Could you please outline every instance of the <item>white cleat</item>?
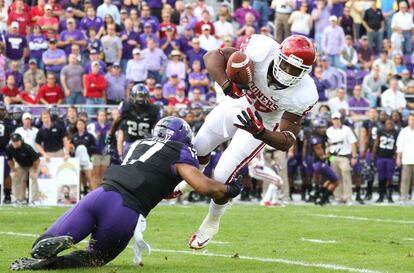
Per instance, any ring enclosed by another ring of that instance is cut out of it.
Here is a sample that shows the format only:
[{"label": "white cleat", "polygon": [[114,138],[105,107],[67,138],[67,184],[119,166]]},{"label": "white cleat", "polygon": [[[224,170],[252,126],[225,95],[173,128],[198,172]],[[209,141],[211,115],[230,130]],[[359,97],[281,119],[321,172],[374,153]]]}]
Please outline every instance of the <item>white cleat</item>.
[{"label": "white cleat", "polygon": [[189,247],[193,249],[201,249],[205,247],[209,242],[211,238],[211,237],[207,235],[200,230],[199,230],[195,233],[194,233],[189,241]]}]

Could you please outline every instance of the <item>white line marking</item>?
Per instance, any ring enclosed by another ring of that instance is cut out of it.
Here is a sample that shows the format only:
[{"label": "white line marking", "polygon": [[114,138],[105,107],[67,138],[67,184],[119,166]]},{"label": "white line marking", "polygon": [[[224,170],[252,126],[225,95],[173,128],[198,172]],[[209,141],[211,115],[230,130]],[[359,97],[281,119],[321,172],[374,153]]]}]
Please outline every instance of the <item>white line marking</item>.
[{"label": "white line marking", "polygon": [[315,243],[324,244],[333,244],[338,242],[334,240],[326,240],[314,239],[302,238],[299,240],[303,241]]},{"label": "white line marking", "polygon": [[229,242],[219,241],[212,240],[211,239],[210,244],[215,244],[220,245],[229,244]]},{"label": "white line marking", "polygon": [[[306,267],[319,268],[328,269],[338,271],[342,271],[362,273],[382,273],[381,271],[371,270],[372,269],[357,268],[334,264],[314,263],[307,262],[298,260],[291,260],[279,258],[269,258],[249,256],[243,256],[241,255],[236,258],[243,260],[248,260],[264,262],[269,263],[276,263],[281,264],[294,265]],[[163,249],[158,249],[156,248],[151,250],[154,252],[167,253],[174,253],[191,255],[215,257],[230,258],[234,257],[234,255],[215,253],[204,252],[190,251],[181,250]],[[23,233],[7,232],[0,231],[0,234],[7,235],[25,237],[37,237],[40,235]],[[128,248],[132,248],[132,246],[128,246]]]},{"label": "white line marking", "polygon": [[405,238],[402,240],[407,241],[414,241],[414,238]]},{"label": "white line marking", "polygon": [[350,216],[345,216],[330,214],[306,214],[306,215],[318,217],[327,218],[347,219],[350,220],[364,221],[383,222],[389,223],[408,224],[414,224],[414,221],[404,220],[381,219],[375,218],[360,217]]}]

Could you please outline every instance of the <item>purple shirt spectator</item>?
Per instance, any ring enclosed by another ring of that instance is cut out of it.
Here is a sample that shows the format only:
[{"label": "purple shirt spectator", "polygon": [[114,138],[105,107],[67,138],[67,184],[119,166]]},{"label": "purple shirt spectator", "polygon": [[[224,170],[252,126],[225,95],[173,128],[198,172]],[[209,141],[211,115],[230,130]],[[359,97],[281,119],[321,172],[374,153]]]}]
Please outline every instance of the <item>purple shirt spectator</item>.
[{"label": "purple shirt spectator", "polygon": [[44,36],[42,35],[37,35],[31,34],[29,37],[29,42],[30,58],[41,58],[44,51],[45,52],[46,51],[48,47],[47,42]]},{"label": "purple shirt spectator", "polygon": [[[99,65],[100,67],[99,74],[105,75],[107,72],[106,63],[101,60],[99,60]],[[85,64],[84,68],[85,70],[85,75],[91,73],[91,63],[93,62],[89,61]]]},{"label": "purple shirt spectator", "polygon": [[[163,5],[162,1],[156,0],[147,0],[146,2],[151,9],[160,9],[164,6]],[[172,5],[173,7],[175,6],[173,5]]]},{"label": "purple shirt spectator", "polygon": [[192,47],[191,48],[190,43],[193,37],[191,36],[188,38],[187,39],[184,35],[180,35],[180,36],[177,40],[179,49],[183,54],[187,54],[187,53]]},{"label": "purple shirt spectator", "polygon": [[344,2],[339,2],[341,3],[333,3],[332,6],[331,11],[331,15],[334,15],[338,17],[338,18],[342,17],[344,8]]},{"label": "purple shirt spectator", "polygon": [[158,32],[160,27],[159,26],[159,21],[155,16],[143,17],[141,15],[141,22],[144,26],[145,23],[150,23],[152,25],[152,29],[153,33],[154,33]]},{"label": "purple shirt spectator", "polygon": [[101,39],[96,39],[92,41],[93,40],[87,39],[87,45],[86,47],[91,50],[93,49],[97,51],[98,52],[102,52],[103,50],[102,44],[100,40]]},{"label": "purple shirt spectator", "polygon": [[28,46],[26,38],[23,36],[18,34],[16,35],[10,34],[6,34],[4,40],[5,38],[6,50],[6,56],[8,59],[15,60],[20,60],[23,56],[24,49]]},{"label": "purple shirt spectator", "polygon": [[148,47],[142,51],[142,56],[145,60],[147,62],[147,66],[149,71],[158,71],[165,66],[167,60],[167,56],[164,53],[160,48],[156,48],[152,50],[151,51]]},{"label": "purple shirt spectator", "polygon": [[128,32],[126,30],[122,32],[121,33],[121,37],[124,35],[128,36],[128,38],[122,42],[122,59],[131,59],[133,58],[132,53],[133,48],[135,48],[135,46],[129,44],[128,41],[129,40],[133,40],[137,42],[138,43],[140,43],[140,34],[134,31]]},{"label": "purple shirt spectator", "polygon": [[193,50],[195,49],[190,49],[186,54],[186,56],[189,66],[192,67],[193,62],[196,60],[200,61],[202,71],[203,69],[204,71],[205,67],[203,56],[208,52],[205,50],[200,48],[198,51]]},{"label": "purple shirt spectator", "polygon": [[98,17],[93,18],[95,19],[88,18],[90,17],[86,17],[82,19],[79,26],[81,30],[82,30],[86,33],[88,33],[88,30],[91,28],[95,29],[96,33],[98,33],[101,28],[104,24],[102,19]]},{"label": "purple shirt spectator", "polygon": [[320,79],[316,78],[318,77],[313,77],[318,93],[319,97],[319,102],[324,102],[328,101],[328,99],[326,95],[326,90],[330,88],[331,86],[330,82],[328,80]]},{"label": "purple shirt spectator", "polygon": [[[74,40],[78,41],[85,40],[86,42],[84,34],[79,30],[75,29],[74,31],[70,32],[67,30],[63,31],[60,35],[59,37],[59,41],[65,41],[71,38]],[[67,44],[69,45],[64,46],[63,50],[64,50],[67,56],[71,53],[71,44]],[[82,51],[83,47],[80,47],[82,53]]]},{"label": "purple shirt spectator", "polygon": [[[67,58],[66,57],[66,55],[64,51],[60,49],[53,51],[49,49],[50,50],[46,50],[42,55],[42,58],[45,59],[59,59],[63,57]],[[63,64],[61,65],[46,65],[46,69],[47,71],[60,72],[64,65]]]},{"label": "purple shirt spectator", "polygon": [[[208,77],[207,76],[205,73],[201,73],[191,72],[188,77],[189,80],[204,80]],[[207,90],[207,86],[203,86],[199,85],[200,86],[190,86],[189,92],[191,93],[196,88],[200,90],[202,94],[206,94],[208,89]]]},{"label": "purple shirt spectator", "polygon": [[[61,33],[66,30],[67,30],[67,19],[62,19],[64,20],[60,20],[58,27],[59,34],[60,33]],[[78,20],[74,18],[74,19],[76,23],[76,29],[80,29],[79,25],[79,21]]]},{"label": "purple shirt spectator", "polygon": [[151,103],[156,104],[162,106],[167,106],[168,104],[168,100],[165,98],[164,97],[158,98],[154,96],[151,96],[150,99]]},{"label": "purple shirt spectator", "polygon": [[[363,107],[368,109],[370,105],[368,101],[363,98],[358,99],[355,97],[351,97],[348,101],[349,107],[351,108],[355,107],[361,108]],[[367,112],[367,110],[351,110],[349,111],[359,115],[365,115]]]},{"label": "purple shirt spectator", "polygon": [[244,26],[246,22],[245,21],[245,15],[248,13],[252,13],[255,17],[255,21],[256,23],[260,22],[260,14],[255,10],[251,8],[246,8],[240,7],[242,8],[239,8],[235,11],[233,16],[234,20],[238,23],[240,28]]},{"label": "purple shirt spectator", "polygon": [[15,87],[19,89],[22,89],[24,87],[23,74],[18,71],[12,71],[10,70],[6,72],[6,80],[9,75],[13,75],[15,80]]},{"label": "purple shirt spectator", "polygon": [[[170,44],[168,44],[166,48],[163,50],[166,55],[168,56],[172,51],[174,49],[172,45]],[[176,39],[174,39],[170,42],[177,47],[179,46],[178,40]],[[167,38],[162,38],[159,43],[160,47],[161,46],[167,41]]]},{"label": "purple shirt spectator", "polygon": [[157,45],[159,45],[159,40],[158,36],[153,33],[149,34],[144,33],[140,34],[139,42],[141,46],[141,49],[145,49],[147,46],[147,40],[148,38],[152,38]]}]

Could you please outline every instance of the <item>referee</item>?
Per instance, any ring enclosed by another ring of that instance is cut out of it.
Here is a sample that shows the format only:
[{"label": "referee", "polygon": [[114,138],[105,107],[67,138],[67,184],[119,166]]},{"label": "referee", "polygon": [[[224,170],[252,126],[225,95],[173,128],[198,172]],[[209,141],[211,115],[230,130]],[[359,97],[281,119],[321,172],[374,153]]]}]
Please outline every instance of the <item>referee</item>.
[{"label": "referee", "polygon": [[341,115],[338,111],[331,115],[332,126],[327,129],[327,133],[329,148],[330,158],[329,158],[331,166],[340,178],[340,182],[334,193],[339,202],[348,203],[352,202],[352,188],[351,169],[351,165],[354,166],[357,162],[357,140],[351,128],[341,123]]},{"label": "referee", "polygon": [[31,184],[32,192],[31,199],[34,204],[39,200],[39,193],[37,181],[37,171],[40,161],[39,156],[29,144],[24,143],[22,136],[16,132],[11,135],[11,143],[7,146],[6,150],[7,162],[10,168],[10,173],[12,181],[12,193],[15,199],[15,204],[20,205],[26,203],[26,188],[24,183],[29,175],[32,180],[32,186]]}]

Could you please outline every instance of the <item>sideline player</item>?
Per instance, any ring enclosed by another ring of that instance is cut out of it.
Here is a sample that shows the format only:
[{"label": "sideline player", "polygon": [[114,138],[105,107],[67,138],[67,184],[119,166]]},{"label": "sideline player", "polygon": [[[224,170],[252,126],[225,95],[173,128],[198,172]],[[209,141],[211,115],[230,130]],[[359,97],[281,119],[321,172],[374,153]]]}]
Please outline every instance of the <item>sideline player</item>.
[{"label": "sideline player", "polygon": [[144,84],[137,84],[132,88],[129,100],[121,103],[119,109],[120,116],[113,123],[106,141],[106,145],[113,145],[114,135],[120,126],[122,129],[117,137],[117,149],[118,155],[123,156],[131,143],[136,140],[145,138],[149,136],[153,127],[159,119],[159,106],[154,104],[149,104],[149,92],[147,88]]},{"label": "sideline player", "polygon": [[[145,229],[145,218],[152,209],[166,196],[172,193],[175,186],[183,179],[189,183],[197,191],[202,194],[216,199],[237,197],[241,189],[239,181],[226,185],[206,177],[198,169],[198,163],[197,156],[191,145],[193,135],[190,127],[184,120],[174,117],[167,117],[159,121],[155,127],[152,139],[138,140],[131,145],[121,165],[112,165],[104,175],[102,186],[90,193],[75,206],[58,219],[43,235],[36,240],[31,251],[32,258],[26,258],[18,259],[11,264],[10,269],[15,270],[63,269],[68,268],[102,266],[112,260],[124,250],[133,234],[136,240],[137,248],[142,250],[149,247],[143,240],[142,233]],[[56,256],[62,251],[81,241],[91,233],[91,240],[87,250],[78,250],[62,256]],[[140,250],[134,248],[135,256],[135,262],[140,264],[141,260]],[[146,247],[139,245],[144,243]]]},{"label": "sideline player", "polygon": [[[287,151],[296,141],[296,136],[299,132],[302,116],[309,112],[318,99],[318,94],[313,79],[308,75],[315,60],[315,48],[311,40],[303,36],[295,35],[289,37],[279,44],[270,37],[263,35],[253,35],[247,37],[241,45],[239,50],[246,54],[253,63],[254,67],[254,77],[247,90],[239,90],[236,85],[230,81],[225,71],[228,59],[238,49],[232,48],[226,48],[209,51],[204,57],[206,67],[208,72],[221,87],[226,97],[207,117],[205,122],[195,138],[194,146],[199,156],[201,169],[208,163],[210,154],[220,143],[232,139],[228,147],[224,152],[217,165],[214,172],[215,179],[224,183],[231,181],[239,170],[249,162],[266,144],[281,151]],[[228,202],[227,198],[211,200],[209,208],[209,212],[198,230],[194,233],[189,242],[191,248],[200,249],[206,246],[214,235],[218,232],[220,219],[224,213]]]}]

